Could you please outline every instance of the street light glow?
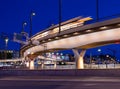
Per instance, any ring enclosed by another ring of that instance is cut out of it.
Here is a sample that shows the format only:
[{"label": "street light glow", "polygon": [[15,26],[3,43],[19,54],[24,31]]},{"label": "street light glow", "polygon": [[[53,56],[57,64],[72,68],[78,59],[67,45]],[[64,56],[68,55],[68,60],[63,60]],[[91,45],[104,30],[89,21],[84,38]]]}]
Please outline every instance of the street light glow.
[{"label": "street light glow", "polygon": [[23,25],[26,26],[27,24],[25,21]]},{"label": "street light glow", "polygon": [[32,16],[35,16],[35,13],[33,11]]},{"label": "street light glow", "polygon": [[7,48],[8,40],[10,39],[6,38],[5,37],[6,48]]},{"label": "street light glow", "polygon": [[109,57],[109,55],[106,55],[106,57]]},{"label": "street light glow", "polygon": [[9,39],[7,37],[5,40],[6,44],[7,43]]},{"label": "street light glow", "polygon": [[32,34],[32,17],[36,15],[34,14],[36,13],[32,12],[30,14],[30,30],[29,35],[31,38]]},{"label": "street light glow", "polygon": [[5,59],[7,59],[7,50],[8,40],[9,40],[7,36],[5,39]]},{"label": "street light glow", "polygon": [[98,49],[98,52],[101,52],[101,49]]}]

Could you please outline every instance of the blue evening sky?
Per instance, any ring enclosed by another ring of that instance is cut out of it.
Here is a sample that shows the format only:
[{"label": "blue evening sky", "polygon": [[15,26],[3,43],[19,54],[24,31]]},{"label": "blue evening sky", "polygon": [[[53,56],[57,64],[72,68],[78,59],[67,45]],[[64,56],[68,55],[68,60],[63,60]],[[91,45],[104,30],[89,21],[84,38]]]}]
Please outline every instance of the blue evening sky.
[{"label": "blue evening sky", "polygon": [[[22,29],[22,24],[25,20],[27,22],[27,26],[25,27],[25,31],[28,32],[29,32],[29,25],[30,13],[32,9],[36,14],[37,15],[33,17],[33,34],[37,33],[37,32],[41,31],[49,26],[53,23],[56,24],[58,23],[58,0],[0,0],[0,33],[3,32],[8,34],[12,34],[15,32],[20,32]],[[80,16],[90,16],[94,19],[96,19],[96,0],[62,0],[62,21],[68,20],[75,17]],[[108,16],[119,14],[120,14],[120,0],[98,0],[99,2],[99,17],[102,18]],[[119,53],[120,45],[118,44],[114,45],[112,45],[105,47],[103,47],[104,52],[109,52],[105,50],[107,49],[105,48],[117,49],[118,55]],[[18,49],[18,44],[16,43],[14,44],[10,44],[13,43],[9,41],[8,46],[9,49]],[[92,49],[94,50],[93,53],[97,51],[96,49]]]}]

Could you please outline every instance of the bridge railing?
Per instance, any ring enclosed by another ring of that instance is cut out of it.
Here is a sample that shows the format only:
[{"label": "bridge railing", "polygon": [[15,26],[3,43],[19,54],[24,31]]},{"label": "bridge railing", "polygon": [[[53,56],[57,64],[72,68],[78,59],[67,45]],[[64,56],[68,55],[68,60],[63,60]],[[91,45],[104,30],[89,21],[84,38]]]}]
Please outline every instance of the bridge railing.
[{"label": "bridge railing", "polygon": [[[96,23],[94,26],[92,24],[93,28],[97,26],[98,24],[96,22],[99,22],[111,19],[111,18],[120,17],[120,14],[118,14],[116,15],[109,16],[102,18],[101,18],[98,20],[92,20],[85,23],[85,25],[76,27],[75,28],[71,28],[68,30],[61,31],[60,33],[50,34],[44,37],[39,39],[40,41],[52,38],[59,36],[57,37],[62,36],[68,34],[70,34],[76,32],[80,32],[81,30],[81,32],[85,31],[91,27],[91,23]],[[104,23],[100,23],[100,25],[104,25],[106,23],[102,22]]]},{"label": "bridge railing", "polygon": [[111,19],[120,17],[120,13],[116,14],[114,14],[109,16],[101,17],[102,18],[95,19],[85,22],[85,25],[88,24],[99,22]]}]

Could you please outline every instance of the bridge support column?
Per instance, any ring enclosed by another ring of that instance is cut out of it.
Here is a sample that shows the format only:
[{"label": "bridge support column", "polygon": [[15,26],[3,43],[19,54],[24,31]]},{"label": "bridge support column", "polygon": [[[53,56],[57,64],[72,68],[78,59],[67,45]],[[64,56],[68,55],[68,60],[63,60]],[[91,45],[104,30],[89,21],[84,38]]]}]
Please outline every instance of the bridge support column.
[{"label": "bridge support column", "polygon": [[86,50],[84,49],[82,49],[79,55],[78,49],[72,49],[75,56],[76,64],[76,69],[84,69],[84,62],[83,58],[85,54]]},{"label": "bridge support column", "polygon": [[25,64],[28,69],[30,65],[30,63],[29,58],[27,57],[25,57]]},{"label": "bridge support column", "polygon": [[36,54],[35,56],[33,53],[28,55],[29,63],[29,68],[30,70],[34,70],[35,69],[34,62],[35,57],[36,59]]},{"label": "bridge support column", "polygon": [[34,68],[34,60],[30,60],[30,65],[29,66],[30,70],[34,70],[35,66]]},{"label": "bridge support column", "polygon": [[56,61],[55,63],[54,61],[54,69],[56,69],[57,65]]},{"label": "bridge support column", "polygon": [[30,65],[28,60],[26,63],[26,67],[29,68],[29,64]]},{"label": "bridge support column", "polygon": [[44,69],[44,61],[41,61],[41,69]]}]

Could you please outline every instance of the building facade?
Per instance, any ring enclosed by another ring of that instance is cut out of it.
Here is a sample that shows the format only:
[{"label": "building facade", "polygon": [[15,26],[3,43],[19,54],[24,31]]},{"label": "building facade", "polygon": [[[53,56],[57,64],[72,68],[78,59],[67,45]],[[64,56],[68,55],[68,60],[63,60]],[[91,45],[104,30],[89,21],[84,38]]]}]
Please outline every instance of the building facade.
[{"label": "building facade", "polygon": [[0,50],[0,59],[10,59],[19,58],[19,51],[15,50]]}]

